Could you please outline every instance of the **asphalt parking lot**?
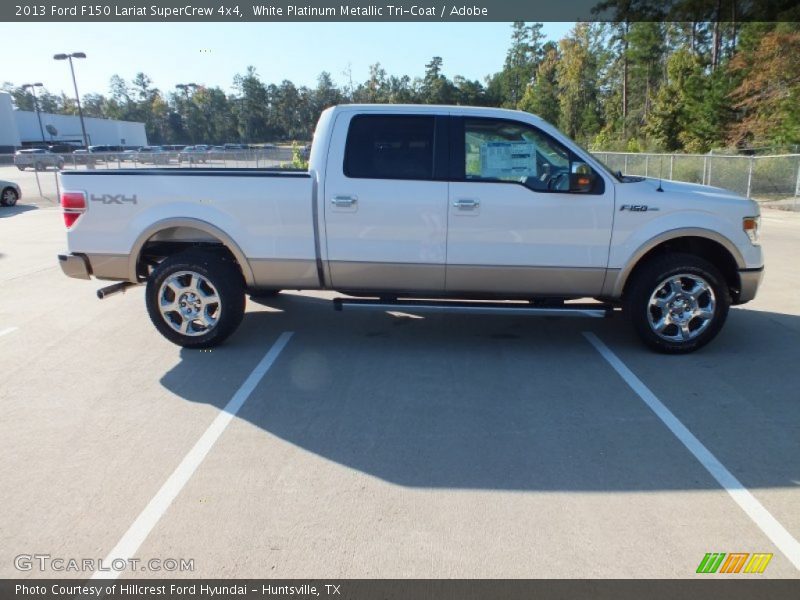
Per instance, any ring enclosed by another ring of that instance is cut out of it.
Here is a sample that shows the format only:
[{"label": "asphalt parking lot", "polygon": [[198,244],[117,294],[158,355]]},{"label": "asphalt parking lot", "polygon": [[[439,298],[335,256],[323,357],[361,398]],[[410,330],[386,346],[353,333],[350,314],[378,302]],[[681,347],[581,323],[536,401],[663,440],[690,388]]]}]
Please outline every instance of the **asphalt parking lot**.
[{"label": "asphalt parking lot", "polygon": [[[758,300],[733,310],[718,340],[694,355],[668,357],[646,351],[621,319],[333,312],[327,293],[285,292],[271,300],[249,301],[244,323],[226,345],[208,352],[182,350],[163,339],[148,321],[141,287],[99,302],[93,293],[101,284],[64,278],[54,257],[65,246],[62,219],[53,199],[35,199],[28,179],[19,206],[0,209],[0,355],[4,356],[0,385],[0,480],[4,491],[0,513],[0,577],[85,577],[92,572],[19,571],[14,558],[25,553],[94,560],[129,553],[141,559],[193,559],[194,572],[124,571],[125,577],[518,578],[692,577],[708,552],[774,553],[763,575],[714,575],[710,577],[800,577],[800,273],[800,214],[767,210],[762,219],[767,272]],[[1,169],[0,178],[21,180],[16,170]]]}]

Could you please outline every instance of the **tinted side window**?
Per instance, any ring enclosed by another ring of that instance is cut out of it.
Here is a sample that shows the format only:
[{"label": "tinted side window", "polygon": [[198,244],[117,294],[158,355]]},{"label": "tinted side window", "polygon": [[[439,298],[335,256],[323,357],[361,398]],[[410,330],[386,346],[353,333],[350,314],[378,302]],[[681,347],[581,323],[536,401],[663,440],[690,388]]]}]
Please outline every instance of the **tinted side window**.
[{"label": "tinted side window", "polygon": [[434,116],[359,115],[353,118],[350,123],[345,150],[344,173],[347,177],[356,178],[395,179],[418,179],[425,180],[433,178]]}]

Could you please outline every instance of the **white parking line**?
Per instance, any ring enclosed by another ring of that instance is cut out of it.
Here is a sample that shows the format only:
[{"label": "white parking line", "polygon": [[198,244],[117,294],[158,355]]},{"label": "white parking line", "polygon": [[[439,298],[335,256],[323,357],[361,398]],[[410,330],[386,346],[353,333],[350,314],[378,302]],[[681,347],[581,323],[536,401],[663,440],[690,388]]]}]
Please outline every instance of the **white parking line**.
[{"label": "white parking line", "polygon": [[[283,332],[277,340],[218,415],[133,523],[104,561],[103,565],[112,565],[115,559],[131,559],[198,467],[232,419],[236,415],[260,381],[271,367],[292,336],[293,332]],[[98,570],[93,574],[92,579],[117,579],[122,572],[113,570]]]},{"label": "white parking line", "polygon": [[631,388],[660,419],[728,493],[739,506],[787,558],[800,570],[800,544],[715,456],[711,453],[655,395],[596,335],[590,332],[584,332],[585,337]]},{"label": "white parking line", "polygon": [[13,332],[17,330],[19,328],[15,327],[6,327],[8,328],[0,329],[0,337]]}]

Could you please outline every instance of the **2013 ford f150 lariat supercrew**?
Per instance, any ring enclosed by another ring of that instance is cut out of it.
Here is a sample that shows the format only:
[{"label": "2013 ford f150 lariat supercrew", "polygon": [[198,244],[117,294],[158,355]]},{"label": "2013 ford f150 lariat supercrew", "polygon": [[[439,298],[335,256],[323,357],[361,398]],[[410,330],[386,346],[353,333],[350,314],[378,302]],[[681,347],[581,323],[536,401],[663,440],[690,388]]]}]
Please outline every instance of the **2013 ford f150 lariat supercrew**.
[{"label": "2013 ford f150 lariat supercrew", "polygon": [[62,203],[69,252],[58,257],[67,276],[120,281],[105,292],[145,282],[147,310],[158,331],[178,345],[197,348],[218,345],[236,329],[243,317],[246,294],[258,295],[283,289],[332,289],[351,296],[376,297],[375,305],[468,308],[527,309],[576,310],[569,301],[584,298],[599,300],[607,311],[621,306],[641,338],[654,349],[675,353],[695,350],[714,338],[723,325],[730,305],[752,301],[763,275],[758,204],[723,189],[615,174],[552,126],[532,114],[501,109],[433,106],[348,105],[325,109],[317,125],[307,171],[251,169],[173,168],[61,172]]}]

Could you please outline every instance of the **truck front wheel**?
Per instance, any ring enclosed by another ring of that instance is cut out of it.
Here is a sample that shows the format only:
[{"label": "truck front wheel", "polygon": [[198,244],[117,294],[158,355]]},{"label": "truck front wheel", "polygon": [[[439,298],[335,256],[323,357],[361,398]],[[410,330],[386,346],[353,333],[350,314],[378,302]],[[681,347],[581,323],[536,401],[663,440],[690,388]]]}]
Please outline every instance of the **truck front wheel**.
[{"label": "truck front wheel", "polygon": [[650,347],[661,352],[675,354],[692,352],[710,342],[720,331],[726,319],[731,301],[729,289],[719,270],[706,260],[693,255],[676,253],[657,258],[646,264],[634,274],[624,300],[624,310],[641,339]]},{"label": "truck front wheel", "polygon": [[189,348],[207,348],[220,344],[235,331],[243,318],[245,307],[244,286],[241,275],[236,265],[210,252],[188,251],[167,258],[156,267],[148,281],[146,291],[146,303],[150,319],[162,335],[175,344]]}]

